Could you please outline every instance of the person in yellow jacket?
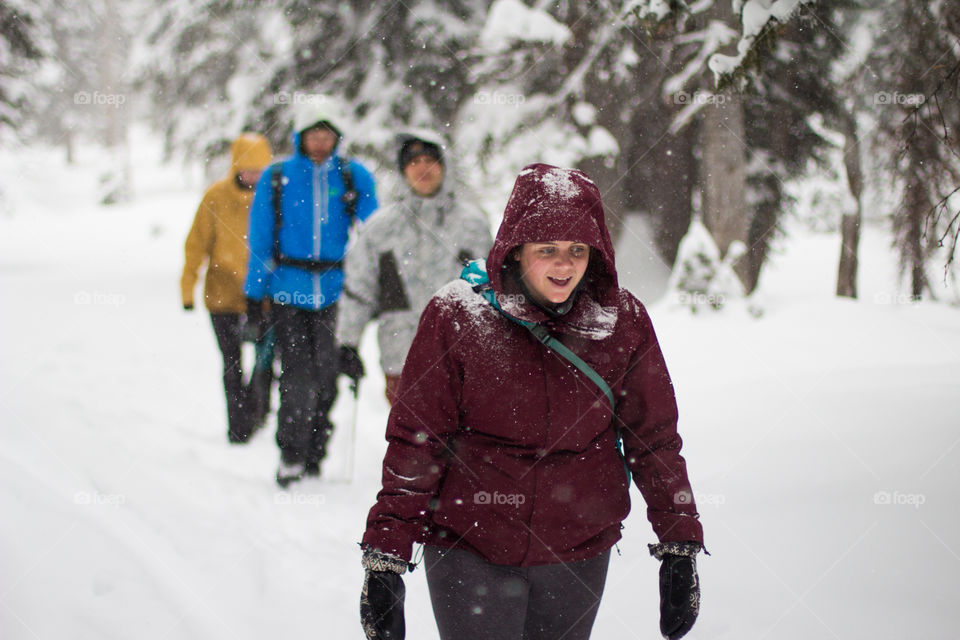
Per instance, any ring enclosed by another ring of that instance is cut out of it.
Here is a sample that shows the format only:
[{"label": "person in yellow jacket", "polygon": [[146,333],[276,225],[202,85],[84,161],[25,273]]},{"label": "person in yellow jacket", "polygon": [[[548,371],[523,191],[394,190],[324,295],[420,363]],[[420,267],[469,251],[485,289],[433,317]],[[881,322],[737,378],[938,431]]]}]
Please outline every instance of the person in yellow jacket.
[{"label": "person in yellow jacket", "polygon": [[203,197],[185,243],[185,261],[181,280],[182,300],[185,311],[194,309],[194,291],[201,266],[206,262],[206,273],[204,287],[204,303],[210,314],[218,344],[223,356],[223,380],[227,403],[229,442],[245,442],[262,419],[269,402],[269,387],[272,376],[272,355],[266,373],[266,398],[255,398],[254,380],[249,390],[244,386],[241,356],[241,348],[246,301],[244,287],[249,256],[248,237],[249,211],[258,179],[273,157],[267,138],[257,133],[244,133],[233,142],[231,148],[232,161],[228,176],[210,186]]}]

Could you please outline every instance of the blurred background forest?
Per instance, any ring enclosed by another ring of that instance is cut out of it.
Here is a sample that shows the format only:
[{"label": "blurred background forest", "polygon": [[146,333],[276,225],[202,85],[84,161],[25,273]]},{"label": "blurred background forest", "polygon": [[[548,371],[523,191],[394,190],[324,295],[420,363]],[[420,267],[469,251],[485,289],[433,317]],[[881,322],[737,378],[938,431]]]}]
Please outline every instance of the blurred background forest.
[{"label": "blurred background forest", "polygon": [[[348,152],[383,170],[393,168],[392,134],[407,126],[427,126],[443,131],[469,183],[490,199],[506,195],[520,166],[540,160],[583,169],[600,184],[614,235],[628,215],[644,215],[652,228],[657,252],[681,287],[693,293],[750,294],[789,215],[837,236],[837,295],[857,297],[857,248],[864,219],[885,220],[900,260],[903,288],[911,298],[958,298],[953,261],[957,246],[960,175],[960,3],[944,0],[629,0],[602,2],[494,0],[407,0],[400,2],[347,2],[178,0],[148,2],[37,0],[2,0],[0,9],[0,145],[42,144],[61,148],[69,161],[79,144],[98,144],[109,150],[100,185],[103,203],[124,201],[131,176],[129,126],[146,122],[162,137],[169,161],[204,162],[215,178],[228,143],[243,129],[264,132],[280,152],[289,152],[290,112],[297,103],[337,95],[351,108],[345,141]],[[700,243],[678,257],[685,234]]]}]

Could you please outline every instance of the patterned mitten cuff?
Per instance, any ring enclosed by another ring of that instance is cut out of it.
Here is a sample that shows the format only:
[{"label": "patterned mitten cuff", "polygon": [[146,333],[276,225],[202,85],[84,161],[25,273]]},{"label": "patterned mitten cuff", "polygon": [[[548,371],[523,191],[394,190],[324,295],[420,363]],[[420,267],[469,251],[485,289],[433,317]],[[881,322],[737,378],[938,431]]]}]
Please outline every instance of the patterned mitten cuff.
[{"label": "patterned mitten cuff", "polygon": [[703,548],[702,544],[695,542],[666,542],[655,544],[648,544],[650,554],[658,560],[662,560],[665,555],[673,555],[680,556],[695,557]]},{"label": "patterned mitten cuff", "polygon": [[407,571],[408,563],[401,559],[395,556],[377,551],[367,550],[363,552],[362,561],[362,566],[368,570],[378,572],[383,572],[387,571],[401,575]]}]

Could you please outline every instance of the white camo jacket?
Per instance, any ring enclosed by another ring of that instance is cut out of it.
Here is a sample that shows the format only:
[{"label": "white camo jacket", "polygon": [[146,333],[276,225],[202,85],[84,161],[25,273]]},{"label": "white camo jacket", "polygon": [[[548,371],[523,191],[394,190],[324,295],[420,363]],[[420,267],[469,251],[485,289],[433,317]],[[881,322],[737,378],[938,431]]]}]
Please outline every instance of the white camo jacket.
[{"label": "white camo jacket", "polygon": [[346,259],[344,294],[340,297],[336,335],[340,344],[357,346],[365,325],[373,319],[379,320],[378,336],[383,372],[388,375],[400,375],[407,353],[415,335],[421,313],[438,289],[459,276],[464,260],[486,257],[492,243],[489,224],[479,210],[457,200],[454,186],[447,187],[447,182],[455,183],[449,176],[439,193],[431,198],[419,197],[407,188],[388,206],[371,217],[362,228]]}]

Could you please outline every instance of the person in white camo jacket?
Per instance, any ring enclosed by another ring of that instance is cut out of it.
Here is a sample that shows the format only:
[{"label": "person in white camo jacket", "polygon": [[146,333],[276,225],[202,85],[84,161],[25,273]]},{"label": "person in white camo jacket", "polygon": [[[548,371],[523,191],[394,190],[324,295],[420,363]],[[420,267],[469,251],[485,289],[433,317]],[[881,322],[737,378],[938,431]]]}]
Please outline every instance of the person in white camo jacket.
[{"label": "person in white camo jacket", "polygon": [[465,261],[487,255],[492,243],[489,225],[480,210],[467,202],[444,154],[445,142],[439,134],[428,130],[415,130],[397,135],[398,165],[404,179],[399,192],[390,204],[367,222],[346,258],[344,294],[341,298],[336,334],[340,347],[340,372],[352,379],[355,386],[365,372],[357,350],[365,324],[374,319],[379,320],[378,336],[381,355],[381,366],[385,374],[387,399],[394,405],[403,364],[417,328],[421,312],[437,290],[459,274]]}]

